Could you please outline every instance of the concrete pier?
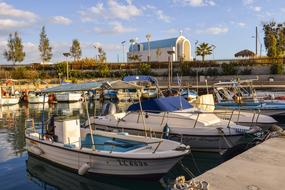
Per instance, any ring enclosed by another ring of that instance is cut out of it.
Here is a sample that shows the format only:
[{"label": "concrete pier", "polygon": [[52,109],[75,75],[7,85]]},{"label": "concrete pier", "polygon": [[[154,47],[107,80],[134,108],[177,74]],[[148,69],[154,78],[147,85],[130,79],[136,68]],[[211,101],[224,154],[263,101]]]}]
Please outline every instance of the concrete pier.
[{"label": "concrete pier", "polygon": [[285,189],[285,138],[281,137],[270,139],[263,143],[254,147],[243,153],[195,178],[195,180],[204,180],[208,182],[210,186],[209,189],[212,190],[278,190]]}]

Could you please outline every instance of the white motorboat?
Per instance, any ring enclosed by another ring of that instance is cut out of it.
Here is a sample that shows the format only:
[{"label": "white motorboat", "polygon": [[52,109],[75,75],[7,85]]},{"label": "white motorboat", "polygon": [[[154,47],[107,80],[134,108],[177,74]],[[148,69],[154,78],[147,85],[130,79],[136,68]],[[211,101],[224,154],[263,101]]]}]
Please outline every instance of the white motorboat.
[{"label": "white motorboat", "polygon": [[147,99],[151,98],[155,98],[158,97],[158,90],[157,88],[158,82],[156,78],[151,76],[141,75],[135,75],[133,76],[125,76],[123,79],[123,81],[135,84],[141,86],[141,97]]},{"label": "white motorboat", "polygon": [[[25,130],[25,135],[27,150],[31,154],[71,169],[78,172],[79,175],[91,174],[110,175],[137,177],[146,177],[155,176],[160,177],[167,172],[180,160],[189,152],[189,148],[180,143],[164,139],[131,135],[124,133],[117,133],[93,130],[90,124],[89,114],[87,108],[88,128],[81,128],[79,119],[69,119],[53,118],[49,121],[54,121],[54,126],[51,124],[45,131],[43,123],[41,129],[36,129],[33,125]],[[52,93],[66,91],[83,91],[100,87],[100,83],[95,83],[63,85],[65,87],[56,87],[44,90],[43,93]],[[87,107],[87,101],[85,101]]]},{"label": "white motorboat", "polygon": [[82,95],[81,93],[73,92],[65,92],[61,93],[57,93],[55,94],[56,98],[56,101],[59,102],[76,102],[81,100],[82,99]]},{"label": "white motorboat", "polygon": [[157,176],[159,177],[168,172],[182,157],[190,151],[186,148],[182,148],[181,144],[173,141],[155,138],[147,138],[140,136],[129,135],[125,133],[115,133],[100,131],[93,132],[88,129],[80,129],[80,123],[78,118],[70,120],[56,121],[55,126],[54,138],[41,135],[41,129],[37,130],[33,128],[27,129],[25,135],[27,148],[28,152],[35,155],[74,170],[83,175],[88,173],[137,177]]},{"label": "white motorboat", "polygon": [[257,97],[256,92],[252,85],[253,81],[252,79],[250,80],[244,80],[224,82],[215,83],[213,87],[214,89],[214,93],[216,97],[217,103],[215,103],[215,109],[226,110],[224,109],[231,110],[240,110],[247,111],[260,110],[261,114],[267,115],[272,117],[278,121],[278,122],[282,123],[284,122],[283,118],[285,114],[285,101],[279,100],[267,100],[261,97]]},{"label": "white motorboat", "polygon": [[0,100],[0,105],[5,106],[14,105],[19,103],[19,97],[12,96],[6,97],[2,97],[1,95]]},{"label": "white motorboat", "polygon": [[11,89],[7,89],[6,91],[0,87],[0,106],[5,106],[14,105],[19,103],[20,98],[15,95],[14,93],[14,89],[12,86]]},{"label": "white motorboat", "polygon": [[48,101],[48,97],[44,97],[44,95],[37,93],[29,93],[28,96],[28,101],[30,104],[34,104],[41,103],[41,104],[43,103],[47,103]]},{"label": "white motorboat", "polygon": [[194,101],[192,105],[204,111],[209,112],[213,112],[220,118],[226,120],[230,120],[237,124],[248,126],[253,126],[255,125],[260,127],[264,130],[267,130],[274,125],[278,123],[275,119],[268,115],[262,114],[257,110],[247,110],[249,111],[242,110],[244,111],[238,110],[230,110],[226,109],[222,110],[220,109],[216,110],[215,108],[214,99],[212,94],[205,94],[207,95],[202,95],[198,97],[197,97],[196,101]]},{"label": "white motorboat", "polygon": [[[219,152],[227,150],[243,144],[250,143],[261,130],[259,127],[250,127],[238,125],[230,121],[223,120],[216,116],[214,113],[204,112],[192,106],[182,97],[168,97],[166,98],[160,98],[151,100],[147,100],[141,103],[142,109],[146,112],[137,112],[140,108],[140,103],[134,104],[129,107],[127,112],[115,113],[112,111],[108,114],[103,116],[91,117],[91,123],[96,123],[96,129],[115,131],[123,131],[134,134],[139,134],[144,135],[145,125],[150,135],[156,135],[190,145],[192,150],[203,151],[210,151]],[[109,106],[110,109],[113,106]]]},{"label": "white motorboat", "polygon": [[119,89],[117,92],[117,97],[119,101],[137,101],[139,98],[139,94],[136,89]]}]

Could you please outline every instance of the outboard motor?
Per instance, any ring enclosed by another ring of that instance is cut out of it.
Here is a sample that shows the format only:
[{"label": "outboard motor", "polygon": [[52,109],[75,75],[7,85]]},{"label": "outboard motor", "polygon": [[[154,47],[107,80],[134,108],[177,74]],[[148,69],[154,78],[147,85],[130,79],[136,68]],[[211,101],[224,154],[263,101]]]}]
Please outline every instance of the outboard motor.
[{"label": "outboard motor", "polygon": [[163,137],[162,135],[163,139],[169,139],[170,128],[169,127],[167,123],[166,124],[163,129]]},{"label": "outboard motor", "polygon": [[115,104],[111,102],[106,103],[104,104],[102,109],[101,116],[111,115],[116,113],[117,110]]}]

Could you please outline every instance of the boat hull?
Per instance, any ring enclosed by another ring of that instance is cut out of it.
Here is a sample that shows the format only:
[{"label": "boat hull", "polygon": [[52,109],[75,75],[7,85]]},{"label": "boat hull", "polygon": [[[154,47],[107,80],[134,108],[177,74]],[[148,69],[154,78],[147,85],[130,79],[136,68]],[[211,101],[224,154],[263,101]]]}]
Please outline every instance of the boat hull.
[{"label": "boat hull", "polygon": [[[212,132],[208,132],[204,133],[196,132],[195,131],[195,129],[190,129],[188,130],[194,131],[193,133],[189,132],[188,134],[184,134],[182,135],[178,134],[170,133],[168,137],[165,137],[171,140],[173,140],[190,146],[192,151],[213,152],[223,152],[227,150],[243,144],[247,144],[251,142],[254,136],[253,134],[248,134],[246,135],[242,133],[238,134],[234,134],[232,135],[228,134],[222,135],[224,134],[219,134]],[[124,126],[123,131],[129,133],[129,134],[140,135],[142,136],[145,135],[144,131],[139,129],[133,129],[125,127]],[[98,130],[111,131],[117,131],[120,130],[116,127],[101,125],[96,124],[96,129]],[[153,131],[152,136],[161,137],[164,135],[160,132],[154,132]],[[216,135],[210,135],[211,133]],[[213,129],[213,131],[215,130],[217,129]]]},{"label": "boat hull", "polygon": [[48,101],[48,97],[44,98],[44,96],[32,96],[28,98],[28,102],[31,104],[43,103],[47,103]]},{"label": "boat hull", "polygon": [[56,96],[56,101],[59,102],[76,102],[81,100],[81,94],[79,93],[62,93],[54,95]]},{"label": "boat hull", "polygon": [[[108,175],[123,176],[127,177],[129,176],[138,177],[157,176],[161,176],[166,173],[181,159],[182,159],[183,155],[175,157],[167,158],[155,158],[157,159],[146,158],[130,157],[126,158],[119,156],[111,152],[107,155],[100,154],[100,151],[94,151],[94,153],[90,153],[73,149],[71,148],[66,148],[55,145],[57,143],[43,143],[42,141],[33,139],[26,137],[27,149],[29,153],[34,154],[41,158],[48,160],[55,163],[73,170],[78,171],[86,163],[90,165],[90,168],[86,174],[99,174]],[[42,151],[35,151],[40,150]]]},{"label": "boat hull", "polygon": [[0,98],[0,105],[5,106],[18,104],[19,102],[19,98],[2,98],[4,97]]}]

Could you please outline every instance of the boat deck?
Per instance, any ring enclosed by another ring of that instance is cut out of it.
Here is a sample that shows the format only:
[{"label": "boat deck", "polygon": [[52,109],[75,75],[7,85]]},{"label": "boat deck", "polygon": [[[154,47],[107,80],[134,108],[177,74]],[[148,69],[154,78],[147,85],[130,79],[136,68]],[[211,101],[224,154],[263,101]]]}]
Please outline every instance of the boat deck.
[{"label": "boat deck", "polygon": [[[125,152],[130,151],[135,149],[140,148],[146,145],[147,144],[143,143],[127,140],[119,139],[97,135],[93,135],[94,142],[97,150],[106,151]],[[87,134],[84,141],[81,142],[83,148],[91,148],[92,145],[91,134]]]}]

